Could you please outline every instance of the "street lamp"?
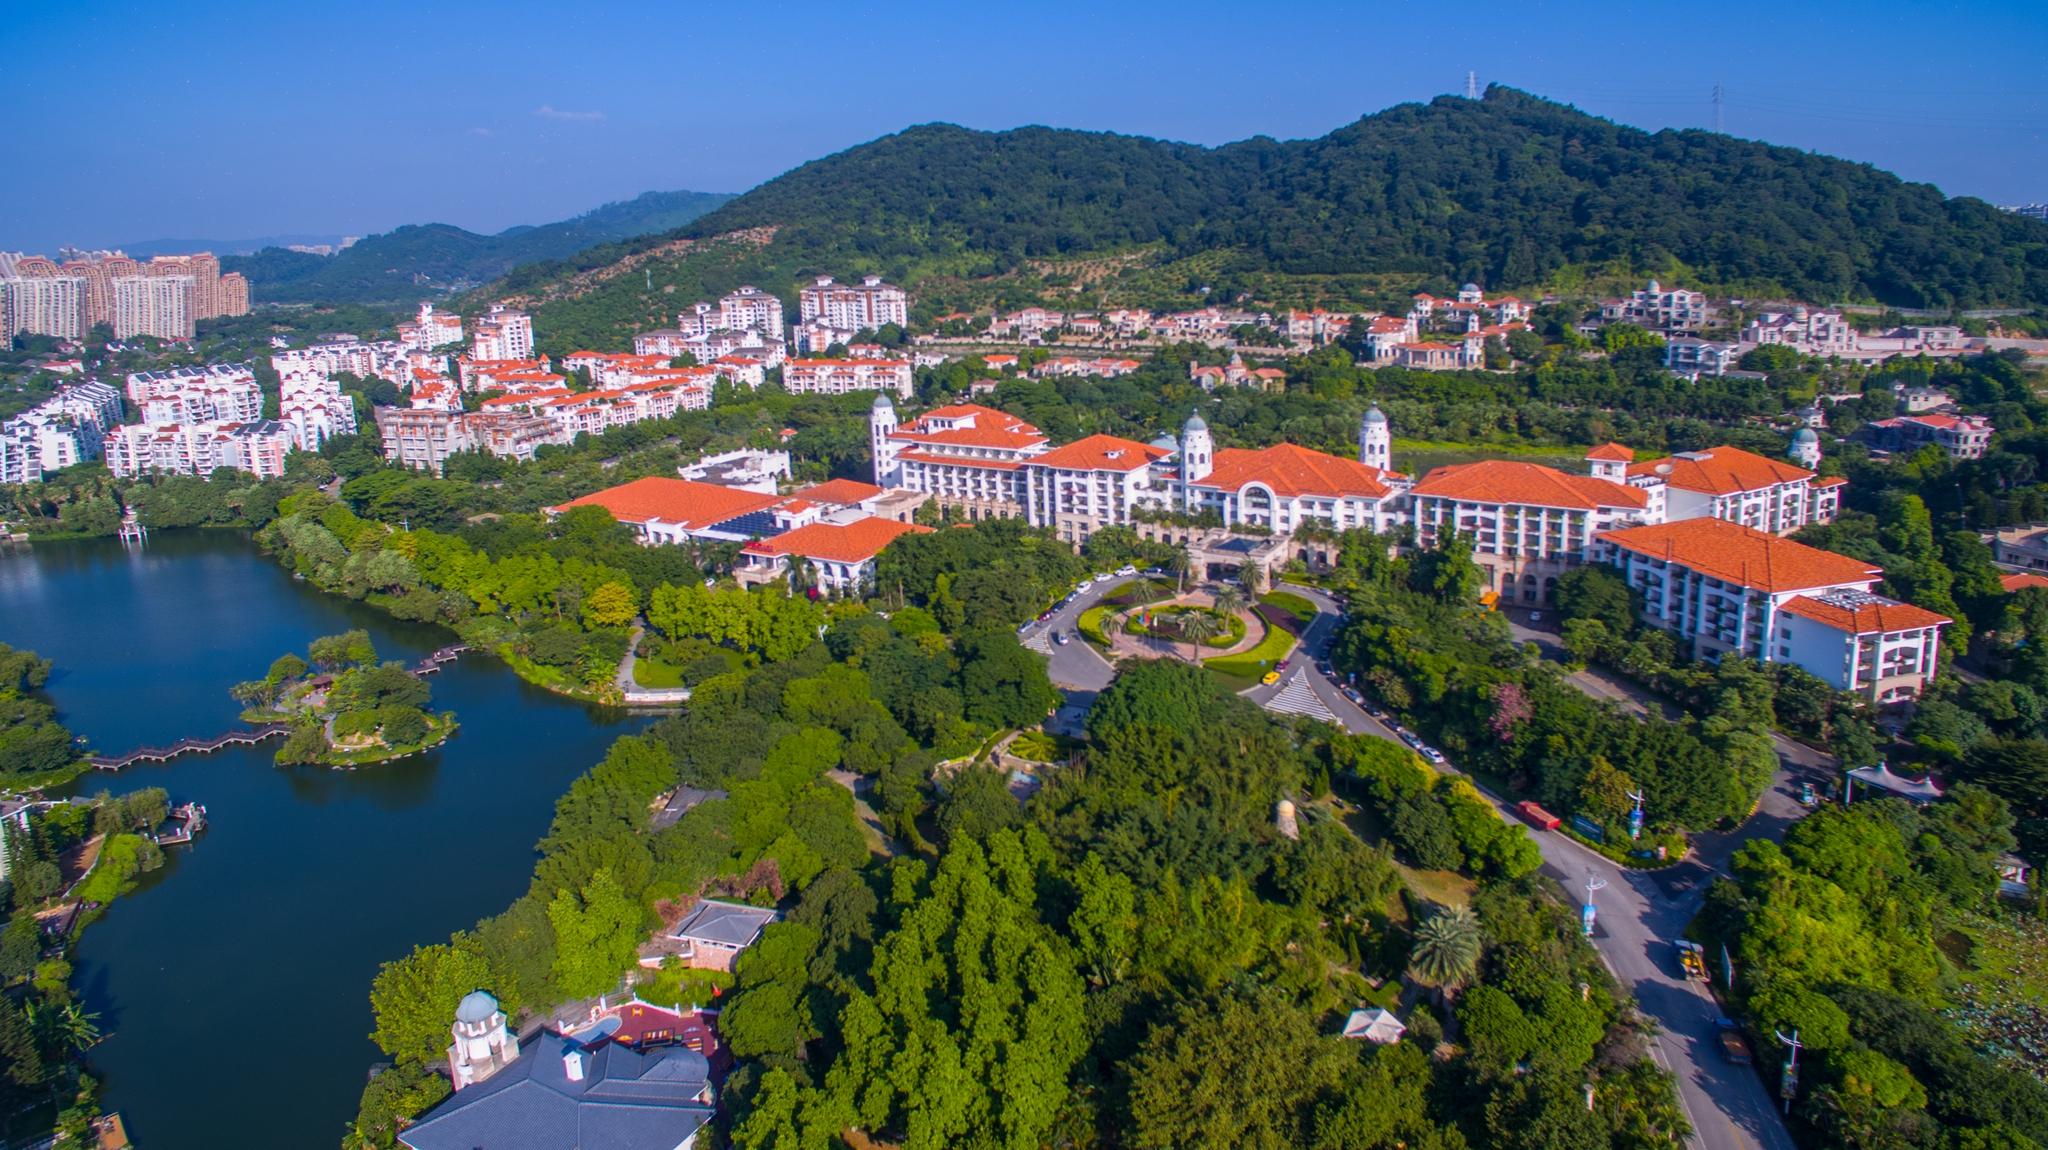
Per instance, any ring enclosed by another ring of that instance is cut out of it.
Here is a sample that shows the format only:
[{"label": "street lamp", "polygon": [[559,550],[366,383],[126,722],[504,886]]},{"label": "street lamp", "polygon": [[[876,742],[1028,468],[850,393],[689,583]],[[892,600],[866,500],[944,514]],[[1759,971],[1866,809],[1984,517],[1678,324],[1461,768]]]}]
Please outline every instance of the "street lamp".
[{"label": "street lamp", "polygon": [[1595,932],[1596,910],[1593,900],[1594,893],[1606,887],[1608,882],[1599,878],[1589,870],[1585,884],[1585,898],[1582,907],[1582,925],[1584,936],[1591,938]]},{"label": "street lamp", "polygon": [[1644,794],[1640,792],[1628,792],[1628,797],[1634,802],[1629,818],[1629,834],[1632,841],[1638,840],[1644,825]]},{"label": "street lamp", "polygon": [[1781,1096],[1783,1100],[1785,1113],[1789,1115],[1792,1103],[1797,1092],[1798,1080],[1797,1057],[1803,1045],[1799,1038],[1799,1032],[1796,1028],[1790,1038],[1780,1031],[1774,1031],[1775,1037],[1788,1047],[1788,1056],[1783,1071],[1781,1083]]}]

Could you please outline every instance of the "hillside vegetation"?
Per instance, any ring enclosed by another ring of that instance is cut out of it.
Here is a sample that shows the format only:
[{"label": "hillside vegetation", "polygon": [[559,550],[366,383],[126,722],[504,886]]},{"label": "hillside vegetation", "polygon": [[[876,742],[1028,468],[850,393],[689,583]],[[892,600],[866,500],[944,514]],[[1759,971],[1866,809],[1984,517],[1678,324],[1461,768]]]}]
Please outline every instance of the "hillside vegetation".
[{"label": "hillside vegetation", "polygon": [[591,247],[628,237],[675,230],[731,199],[727,193],[649,192],[633,200],[609,204],[569,220],[538,226],[520,226],[487,236],[444,224],[409,225],[365,239],[329,257],[275,248],[222,259],[224,269],[248,275],[258,302],[401,302],[420,299],[497,278],[518,265],[562,258]]},{"label": "hillside vegetation", "polygon": [[[1477,101],[1449,97],[1385,110],[1311,141],[1248,140],[1212,149],[1127,136],[1032,127],[997,133],[925,124],[805,165],[758,187],[671,235],[589,250],[558,267],[523,269],[507,287],[546,298],[569,276],[680,239],[774,227],[774,242],[756,256],[725,267],[786,295],[809,272],[875,272],[923,290],[928,309],[958,306],[976,284],[995,303],[1085,284],[1091,301],[1174,304],[1246,291],[1273,302],[1371,302],[1376,293],[1476,281],[1498,291],[1659,272],[1734,293],[1926,307],[2032,303],[2048,300],[2048,226],[1857,163],[1700,131],[1645,132],[1498,86]],[[669,302],[646,298],[728,288],[727,276],[703,273],[685,252],[649,263],[647,275],[589,286],[604,314],[664,310]],[[1079,256],[1137,255],[1083,275],[1051,272]]]}]

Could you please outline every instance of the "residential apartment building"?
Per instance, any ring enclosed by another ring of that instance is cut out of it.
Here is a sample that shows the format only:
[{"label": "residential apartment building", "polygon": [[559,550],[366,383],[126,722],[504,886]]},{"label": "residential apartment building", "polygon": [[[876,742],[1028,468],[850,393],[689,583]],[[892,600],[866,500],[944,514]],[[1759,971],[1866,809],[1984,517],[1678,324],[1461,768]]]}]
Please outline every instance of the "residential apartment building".
[{"label": "residential apartment building", "polygon": [[1518,461],[1492,460],[1436,468],[1412,488],[1412,517],[1419,547],[1434,548],[1461,534],[1473,539],[1475,561],[1486,571],[1489,589],[1498,593],[1500,602],[1534,606],[1550,603],[1558,576],[1586,562],[1596,537],[1602,532],[1659,519],[1648,492],[1612,480],[1569,474],[1546,466]]},{"label": "residential apartment building", "polygon": [[1114,378],[1134,373],[1143,365],[1139,360],[1105,357],[1093,359],[1059,356],[1044,361],[1033,368],[1030,374],[1036,378],[1083,377]]},{"label": "residential apartment building", "polygon": [[1658,331],[1677,333],[1697,332],[1707,326],[1711,315],[1705,293],[1679,289],[1666,289],[1652,279],[1644,289],[1638,290],[1625,299],[1608,301],[1602,305],[1602,319],[1608,322],[1627,322]]},{"label": "residential apartment building", "polygon": [[1832,522],[1837,515],[1844,482],[1839,477],[1821,478],[1809,469],[1730,446],[1723,446],[1638,462],[1632,461],[1632,451],[1610,444],[1601,452],[1630,454],[1623,476],[1612,475],[1612,459],[1589,459],[1595,477],[1622,478],[1630,485],[1648,491],[1662,488],[1663,521],[1674,522],[1703,517],[1719,519],[1778,535],[1788,535],[1808,525]]},{"label": "residential apartment building", "polygon": [[1033,306],[1012,313],[994,315],[988,333],[999,338],[1011,338],[1028,342],[1036,342],[1062,327],[1067,320],[1064,313]]},{"label": "residential apartment building", "polygon": [[786,362],[783,369],[783,386],[789,392],[799,394],[843,394],[859,391],[883,391],[906,399],[913,393],[913,368],[909,360],[854,359],[794,359]]},{"label": "residential apartment building", "polygon": [[90,325],[87,309],[88,287],[83,277],[53,275],[48,277],[0,279],[0,288],[4,288],[8,336],[23,334],[45,335],[73,341],[83,340]]},{"label": "residential apartment building", "polygon": [[36,482],[46,475],[100,457],[105,432],[120,422],[122,407],[118,391],[95,380],[64,386],[51,398],[32,407],[13,418],[0,423],[0,483]]},{"label": "residential apartment building", "polygon": [[1851,354],[1858,350],[1858,335],[1839,311],[1808,308],[1802,305],[1785,312],[1763,311],[1742,330],[1742,342],[1757,345],[1791,347],[1804,354],[1822,356]]},{"label": "residential apartment building", "polygon": [[747,284],[720,298],[718,302],[719,327],[729,331],[752,331],[760,333],[766,339],[781,342],[785,334],[784,306],[780,298]]},{"label": "residential apartment building", "polygon": [[169,340],[193,339],[197,309],[195,302],[196,282],[192,276],[136,276],[120,277],[113,280],[113,332],[116,339],[147,337]]},{"label": "residential apartment building", "polygon": [[460,413],[441,409],[377,407],[374,413],[386,461],[417,470],[429,471],[438,476],[443,473],[447,459],[459,452],[475,450],[477,446],[468,423]]},{"label": "residential apartment building", "polygon": [[1741,353],[1740,345],[1732,342],[1706,340],[1692,337],[1675,337],[1668,340],[1665,346],[1665,367],[1680,374],[1720,377],[1737,368]]},{"label": "residential apartment building", "polygon": [[733,331],[715,328],[701,332],[679,328],[654,330],[640,333],[634,338],[634,353],[640,355],[656,355],[672,358],[688,354],[702,365],[735,355],[745,355],[760,358],[768,370],[780,366],[786,361],[785,347],[779,339],[769,339],[757,331]]},{"label": "residential apartment building", "polygon": [[1930,444],[1940,447],[1953,459],[1976,459],[1983,458],[1995,429],[1988,419],[1981,416],[1956,416],[1936,414],[1902,416],[1873,422],[1862,429],[1861,434],[1875,447],[1891,451],[1915,451]]},{"label": "residential apartment building", "polygon": [[209,365],[129,374],[125,393],[129,406],[144,423],[250,422],[263,418],[263,393],[248,365]]},{"label": "residential apartment building", "polygon": [[1800,666],[1839,690],[1854,692],[1879,705],[1917,697],[1936,674],[1940,631],[1950,619],[1873,593],[1883,571],[1863,562],[1716,518],[1607,531],[1599,536],[1598,560],[1614,567],[1640,598],[1643,620],[1675,633],[1698,657],[1714,662],[1728,655]]},{"label": "residential apartment building", "polygon": [[289,430],[294,444],[302,450],[317,451],[328,439],[356,434],[357,420],[352,397],[343,392],[339,383],[324,376],[309,374],[297,374],[280,379],[279,423]]},{"label": "residential apartment building", "polygon": [[282,476],[287,456],[295,446],[292,432],[276,420],[125,425],[109,431],[103,444],[107,466],[116,477],[128,478],[145,473],[181,474],[209,478],[215,470],[224,468],[245,472],[264,479]]},{"label": "residential apartment building", "polygon": [[463,323],[459,315],[436,311],[432,303],[421,303],[415,319],[398,324],[398,340],[407,349],[428,352],[447,346],[460,345],[464,340]]},{"label": "residential apartment building", "polygon": [[499,304],[492,304],[484,316],[477,321],[471,349],[472,358],[479,360],[514,360],[529,359],[533,356],[534,340],[530,315]]},{"label": "residential apartment building", "polygon": [[877,330],[890,323],[907,328],[909,297],[903,289],[885,283],[876,275],[863,276],[860,285],[837,284],[831,276],[821,276],[799,292],[799,313],[801,322],[846,331]]}]

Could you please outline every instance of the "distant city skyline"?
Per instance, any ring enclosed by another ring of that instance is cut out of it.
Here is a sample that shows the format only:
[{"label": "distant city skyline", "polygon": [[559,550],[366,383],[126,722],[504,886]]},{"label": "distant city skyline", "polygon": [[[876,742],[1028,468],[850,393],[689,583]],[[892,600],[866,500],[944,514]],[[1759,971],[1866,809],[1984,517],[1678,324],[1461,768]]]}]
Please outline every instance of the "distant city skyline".
[{"label": "distant city skyline", "polygon": [[802,163],[923,122],[946,121],[989,130],[1041,124],[1218,145],[1256,135],[1314,138],[1384,107],[1463,91],[1467,72],[1645,129],[1713,127],[1715,84],[1728,133],[1869,163],[1948,192],[2006,204],[2048,200],[2048,90],[2032,54],[2048,37],[2048,4],[1985,0],[1935,7],[1894,0],[1807,15],[1745,0],[1717,6],[1710,19],[1658,5],[1632,12],[1540,1],[1440,16],[1312,2],[1276,14],[1204,0],[1123,5],[1110,19],[1095,7],[962,8],[916,0],[859,15],[806,2],[696,9],[648,4],[601,12],[508,0],[487,11],[386,3],[280,6],[225,0],[180,11],[123,2],[91,7],[24,0],[0,29],[15,101],[3,151],[27,177],[0,185],[0,251],[112,246],[180,236],[238,240],[273,234],[375,234],[409,223],[449,223],[479,232],[554,221],[651,190],[743,191]]}]

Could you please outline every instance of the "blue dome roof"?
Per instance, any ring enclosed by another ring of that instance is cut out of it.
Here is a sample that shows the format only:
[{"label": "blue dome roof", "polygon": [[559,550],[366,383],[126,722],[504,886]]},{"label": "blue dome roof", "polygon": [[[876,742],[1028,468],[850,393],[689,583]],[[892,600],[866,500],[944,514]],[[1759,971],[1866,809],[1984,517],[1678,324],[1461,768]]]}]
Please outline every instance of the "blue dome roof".
[{"label": "blue dome roof", "polygon": [[889,396],[886,392],[878,393],[872,405],[873,409],[889,409],[893,408],[893,404]]},{"label": "blue dome roof", "polygon": [[1179,446],[1177,439],[1169,433],[1163,433],[1151,441],[1150,446],[1167,451],[1177,451]]},{"label": "blue dome roof", "polygon": [[1373,404],[1365,414],[1364,421],[1368,423],[1387,423],[1387,417],[1377,404]]},{"label": "blue dome roof", "polygon": [[482,990],[475,990],[464,996],[456,1008],[456,1022],[473,1024],[485,1022],[498,1012],[499,1004],[491,994]]},{"label": "blue dome roof", "polygon": [[1198,431],[1207,431],[1207,425],[1197,411],[1190,415],[1183,428],[1184,433]]},{"label": "blue dome roof", "polygon": [[1793,443],[1798,444],[1817,442],[1818,438],[1817,433],[1811,428],[1801,428],[1793,435]]}]

